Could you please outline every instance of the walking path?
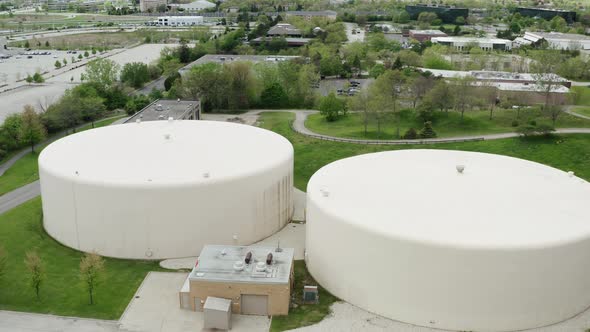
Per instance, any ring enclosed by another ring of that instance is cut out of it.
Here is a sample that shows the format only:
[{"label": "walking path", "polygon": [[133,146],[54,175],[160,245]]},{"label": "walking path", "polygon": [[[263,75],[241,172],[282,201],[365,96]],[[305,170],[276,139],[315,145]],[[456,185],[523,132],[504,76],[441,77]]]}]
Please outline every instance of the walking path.
[{"label": "walking path", "polygon": [[79,318],[75,317],[66,317],[50,315],[8,311],[0,311],[0,332],[116,332],[122,332],[123,330],[119,329],[117,321],[100,320]]},{"label": "walking path", "polygon": [[590,120],[590,117],[588,116],[583,115],[575,112],[570,109],[572,108],[567,108],[565,111],[566,113],[576,117],[585,119]]},{"label": "walking path", "polygon": [[[324,140],[341,142],[359,144],[390,145],[425,144],[445,143],[464,142],[475,141],[492,140],[518,137],[521,135],[513,132],[507,133],[492,134],[484,135],[470,135],[446,138],[417,139],[409,140],[374,140],[362,139],[344,138],[320,134],[313,132],[304,125],[308,115],[317,113],[317,111],[294,111],[296,118],[292,125],[293,130],[301,134],[306,136]],[[590,128],[562,128],[555,131],[556,134],[570,134],[579,133],[590,134]]]}]

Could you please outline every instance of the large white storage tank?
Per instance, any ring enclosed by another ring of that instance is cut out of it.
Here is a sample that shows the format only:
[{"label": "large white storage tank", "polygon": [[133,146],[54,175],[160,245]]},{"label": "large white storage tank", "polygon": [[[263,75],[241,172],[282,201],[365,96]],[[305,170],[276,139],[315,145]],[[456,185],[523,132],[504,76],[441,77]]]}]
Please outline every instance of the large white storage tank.
[{"label": "large white storage tank", "polygon": [[549,325],[574,316],[590,306],[590,184],[571,174],[540,164],[510,157],[481,153],[439,150],[405,150],[362,155],[337,161],[322,168],[310,179],[307,190],[306,260],[309,271],[322,286],[342,299],[367,310],[393,319],[413,324],[444,329],[478,331],[510,331]]},{"label": "large white storage tank", "polygon": [[204,244],[224,244],[247,245],[274,234],[289,221],[292,213],[293,147],[284,137],[270,131],[255,127],[224,122],[202,121],[177,121],[169,120],[117,125],[86,131],[63,138],[45,148],[39,158],[39,165],[45,229],[56,240],[70,247],[84,251],[95,251],[102,255],[121,258],[152,259],[197,256]]}]

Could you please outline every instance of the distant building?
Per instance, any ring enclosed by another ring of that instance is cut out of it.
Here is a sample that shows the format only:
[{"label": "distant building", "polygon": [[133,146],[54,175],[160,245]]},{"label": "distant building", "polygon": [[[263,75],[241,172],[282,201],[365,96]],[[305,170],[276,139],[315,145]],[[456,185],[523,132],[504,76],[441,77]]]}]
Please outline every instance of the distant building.
[{"label": "distant building", "polygon": [[514,39],[515,46],[532,45],[538,45],[546,41],[550,48],[564,50],[590,50],[590,37],[584,35],[576,34],[553,32],[525,32],[525,36]]},{"label": "distant building", "polygon": [[335,21],[337,17],[337,12],[330,10],[327,10],[323,11],[287,11],[286,13],[286,17],[301,17],[307,20],[310,20],[315,17],[323,18],[331,21]]},{"label": "distant building", "polygon": [[299,56],[268,55],[236,55],[228,54],[230,55],[216,54],[208,54],[203,56],[195,61],[179,69],[179,73],[182,75],[186,74],[192,67],[208,63],[215,63],[222,64],[236,62],[268,63],[276,63],[293,60],[301,57]]},{"label": "distant building", "polygon": [[133,123],[139,121],[150,121],[167,120],[171,118],[175,120],[199,120],[201,114],[200,101],[188,100],[165,100],[161,99],[153,102],[141,110],[125,121],[125,123]]},{"label": "distant building", "polygon": [[421,4],[416,5],[407,5],[406,10],[409,14],[411,19],[415,20],[418,19],[419,14],[423,12],[432,12],[436,14],[444,23],[454,23],[458,17],[462,17],[466,19],[469,14],[469,10],[467,8],[463,8],[448,6],[440,6]]},{"label": "distant building", "polygon": [[186,4],[181,4],[177,7],[182,9],[186,12],[196,12],[216,7],[217,6],[213,3],[208,1],[203,0],[199,0]]},{"label": "distant building", "polygon": [[278,36],[287,37],[301,37],[303,33],[299,29],[292,25],[288,23],[279,23],[274,26],[273,26],[268,30],[267,35],[269,37],[280,37]]},{"label": "distant building", "polygon": [[164,26],[171,26],[175,27],[182,26],[195,26],[204,24],[204,20],[203,16],[163,16],[158,18],[157,25]]},{"label": "distant building", "polygon": [[161,5],[167,5],[167,0],[140,0],[140,11],[143,12],[154,11]]},{"label": "distant building", "polygon": [[[292,47],[298,47],[303,46],[309,43],[312,39],[313,38],[299,38],[287,37],[285,38],[284,38],[287,44],[287,46]],[[271,42],[273,38],[265,37],[260,37],[250,40],[250,44],[255,45],[257,45]]]},{"label": "distant building", "polygon": [[236,314],[260,315],[264,316],[287,315],[289,311],[289,307],[294,279],[294,248],[285,248],[245,246],[206,245],[201,252],[195,265],[181,289],[179,293],[180,308],[196,311],[203,311],[207,299],[213,297],[231,300],[231,311]]},{"label": "distant building", "polygon": [[430,41],[432,37],[444,37],[448,36],[447,34],[439,30],[409,30],[409,37],[414,39],[420,42],[429,41]]},{"label": "distant building", "polygon": [[520,7],[516,8],[516,12],[523,16],[530,17],[539,17],[548,20],[550,20],[556,16],[559,16],[565,19],[568,24],[573,23],[576,19],[576,11],[571,11],[556,9],[536,8]]},{"label": "distant building", "polygon": [[476,46],[484,50],[512,50],[512,41],[506,39],[490,38],[462,37],[433,37],[431,39],[432,43],[450,46],[460,50],[466,49],[467,47]]}]

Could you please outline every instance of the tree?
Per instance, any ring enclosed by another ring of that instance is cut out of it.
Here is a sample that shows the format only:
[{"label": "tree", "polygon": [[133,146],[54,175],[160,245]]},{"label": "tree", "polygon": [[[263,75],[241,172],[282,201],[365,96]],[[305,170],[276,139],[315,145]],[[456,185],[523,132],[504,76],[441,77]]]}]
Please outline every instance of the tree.
[{"label": "tree", "polygon": [[455,23],[458,25],[464,25],[466,22],[465,18],[462,16],[460,16],[455,19]]},{"label": "tree", "polygon": [[19,137],[21,142],[25,143],[31,147],[31,152],[34,153],[34,145],[42,141],[46,136],[46,129],[42,123],[39,115],[34,109],[31,105],[25,105],[23,113],[21,114],[22,120],[22,125],[20,129]]},{"label": "tree", "polygon": [[16,113],[7,116],[4,121],[0,128],[0,132],[1,136],[0,139],[5,145],[7,150],[13,150],[22,146],[23,143],[20,140],[20,134],[22,126],[22,118],[20,114]]},{"label": "tree", "polygon": [[29,273],[29,279],[30,285],[33,289],[36,295],[36,299],[40,299],[40,289],[42,284],[45,279],[45,271],[43,263],[41,259],[37,253],[32,251],[26,252],[25,262],[27,269]]},{"label": "tree", "polygon": [[45,43],[45,47],[48,47],[46,48],[50,47],[50,45],[49,41],[46,41]]},{"label": "tree", "polygon": [[338,55],[332,55],[326,56],[321,58],[319,67],[321,75],[326,76],[330,76],[339,75],[342,71],[342,61]]},{"label": "tree", "polygon": [[544,109],[545,111],[549,116],[551,118],[553,127],[555,127],[556,121],[559,116],[559,115],[563,113],[563,107],[560,105],[550,105]]},{"label": "tree", "polygon": [[559,32],[566,32],[567,30],[567,23],[563,17],[559,16],[556,16],[552,18],[550,22],[550,26],[551,30]]},{"label": "tree", "polygon": [[399,70],[389,70],[377,78],[373,84],[374,88],[373,91],[373,95],[381,95],[385,104],[384,106],[393,114],[396,124],[396,138],[400,138],[400,116],[398,107],[400,95],[404,94],[406,78]]},{"label": "tree", "polygon": [[84,53],[84,57],[89,57],[89,55],[90,55],[88,51],[85,51]]},{"label": "tree", "polygon": [[188,48],[187,44],[183,42],[178,48],[178,58],[181,63],[187,63],[191,61],[190,49]]},{"label": "tree", "polygon": [[426,94],[429,91],[434,87],[434,80],[430,77],[425,77],[421,75],[417,77],[417,78],[413,80],[411,88],[413,97],[413,108],[415,108],[418,101],[422,99]]},{"label": "tree", "polygon": [[150,75],[148,65],[144,63],[140,62],[132,62],[124,65],[121,71],[120,80],[126,84],[135,88],[141,88],[144,84],[150,80]]},{"label": "tree", "polygon": [[378,77],[385,72],[385,68],[383,64],[378,64],[380,63],[376,64],[371,68],[369,72],[369,76],[376,78]]},{"label": "tree", "polygon": [[45,81],[41,74],[37,72],[32,76],[32,81],[36,83],[43,83]]},{"label": "tree", "polygon": [[418,22],[426,24],[428,26],[430,26],[432,22],[438,18],[437,14],[433,12],[421,12],[418,16]]},{"label": "tree", "polygon": [[66,66],[68,62],[67,61],[64,57],[63,61],[63,65]]},{"label": "tree", "polygon": [[424,123],[424,127],[420,130],[419,135],[420,138],[435,138],[437,135],[432,126],[432,124],[429,120]]},{"label": "tree", "polygon": [[425,95],[424,99],[431,103],[433,106],[438,108],[442,111],[447,111],[453,105],[454,101],[454,95],[451,90],[448,84],[441,80],[439,80],[429,92]]},{"label": "tree", "polygon": [[86,253],[82,258],[80,264],[80,277],[86,288],[88,292],[89,296],[89,302],[91,305],[94,304],[94,292],[101,280],[102,275],[104,271],[104,259],[96,253]]},{"label": "tree", "polygon": [[250,106],[250,102],[253,98],[254,92],[254,81],[249,64],[245,62],[235,62],[224,66],[225,77],[227,77],[229,90],[227,91],[228,107],[231,109],[246,109]]},{"label": "tree", "polygon": [[102,90],[106,90],[112,87],[115,82],[116,82],[120,67],[117,63],[111,60],[103,58],[99,58],[91,61],[86,65],[85,77],[88,82],[95,84]]},{"label": "tree", "polygon": [[346,105],[344,101],[336,97],[336,96],[332,91],[328,96],[322,97],[320,101],[319,108],[320,114],[324,116],[328,122],[332,122],[337,120],[342,116],[346,114]]},{"label": "tree", "polygon": [[58,69],[62,67],[62,63],[58,60],[57,59],[54,65],[56,69]]},{"label": "tree", "polygon": [[395,19],[395,21],[396,23],[405,24],[409,22],[410,20],[410,16],[408,12],[404,10],[403,10],[401,11],[400,11]]},{"label": "tree", "polygon": [[288,101],[288,96],[279,82],[273,82],[262,91],[260,98],[260,102],[262,107],[267,108],[280,108],[285,107]]},{"label": "tree", "polygon": [[477,98],[473,91],[474,87],[473,86],[475,79],[469,75],[465,77],[459,78],[454,81],[452,86],[453,90],[455,104],[455,108],[461,113],[461,121],[465,120],[464,119],[464,112],[468,109],[472,109],[477,102]]},{"label": "tree", "polygon": [[368,130],[368,126],[371,118],[371,114],[369,106],[369,96],[366,90],[362,90],[353,97],[349,99],[348,103],[349,105],[349,109],[356,112],[360,113],[362,117],[363,126],[364,130],[364,135],[367,136]]},{"label": "tree", "polygon": [[219,109],[223,107],[226,100],[227,83],[228,81],[224,75],[223,69],[221,65],[214,63],[209,63],[193,67],[182,79],[182,83],[179,88],[181,96],[194,100],[201,100],[204,109]]}]

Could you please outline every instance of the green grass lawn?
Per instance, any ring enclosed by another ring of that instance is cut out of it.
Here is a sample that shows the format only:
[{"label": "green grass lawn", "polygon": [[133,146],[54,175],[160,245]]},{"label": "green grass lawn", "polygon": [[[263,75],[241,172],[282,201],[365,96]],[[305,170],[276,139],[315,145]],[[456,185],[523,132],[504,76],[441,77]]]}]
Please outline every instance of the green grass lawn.
[{"label": "green grass lawn", "polygon": [[263,113],[260,119],[262,127],[272,130],[288,138],[294,146],[295,152],[295,161],[294,178],[296,187],[305,191],[309,178],[321,167],[333,161],[347,157],[366,153],[413,148],[447,149],[486,152],[512,156],[543,163],[567,171],[573,171],[579,176],[590,181],[590,135],[558,135],[550,137],[519,138],[472,142],[416,145],[365,145],[318,140],[295,133],[290,126],[294,118],[294,113],[276,113]]},{"label": "green grass lawn", "polygon": [[[30,153],[24,156],[20,159],[0,177],[0,195],[2,195],[29,183],[33,182],[39,179],[38,168],[38,159],[39,153],[44,146],[38,148],[35,153]],[[95,122],[95,128],[106,126],[125,116],[124,115],[102,120]],[[77,132],[83,131],[91,128],[90,123],[78,129]]]},{"label": "green grass lawn", "polygon": [[[46,234],[41,225],[42,214],[40,198],[36,198],[12,210],[0,215],[0,243],[6,250],[8,259],[5,273],[0,279],[0,309],[53,314],[59,315],[108,319],[118,319],[123,312],[139,285],[149,271],[160,270],[157,262],[106,259],[105,272],[101,283],[96,290],[95,305],[89,305],[88,296],[79,278],[79,264],[82,253],[61,245]],[[45,265],[46,278],[40,289],[40,300],[36,299],[35,294],[28,282],[26,268],[24,263],[25,253],[30,250],[36,250]]]},{"label": "green grass lawn", "polygon": [[590,116],[590,106],[575,106],[573,107],[572,107],[571,111],[575,113],[587,116]]},{"label": "green grass lawn", "polygon": [[273,316],[270,331],[275,332],[288,330],[317,323],[330,313],[330,306],[335,302],[339,300],[321,287],[319,287],[319,296],[320,302],[317,304],[302,304],[302,290],[305,285],[318,285],[307,271],[304,260],[295,261],[295,267],[294,271],[295,277],[294,287],[296,308],[291,309],[288,316]]},{"label": "green grass lawn", "polygon": [[[452,137],[512,132],[516,131],[511,122],[517,121],[521,126],[534,119],[538,124],[551,124],[551,120],[535,108],[521,110],[518,119],[516,110],[495,110],[493,120],[489,120],[489,112],[483,111],[466,112],[464,120],[460,120],[460,113],[451,111],[448,113],[436,112],[433,121],[433,127],[439,137]],[[395,119],[391,117],[382,123],[382,134],[378,133],[375,121],[371,121],[368,127],[367,136],[364,132],[362,115],[358,113],[351,113],[334,122],[327,122],[324,117],[319,114],[314,114],[308,117],[306,125],[309,129],[317,133],[339,137],[367,139],[396,139],[396,127]],[[415,112],[411,110],[406,110],[401,113],[400,130],[402,136],[410,127],[420,131],[423,125],[422,120],[417,117]],[[556,128],[571,128],[590,127],[590,121],[563,113],[557,119]]]},{"label": "green grass lawn", "polygon": [[576,100],[576,105],[590,106],[590,87],[576,86],[575,86],[570,89],[577,95]]}]

